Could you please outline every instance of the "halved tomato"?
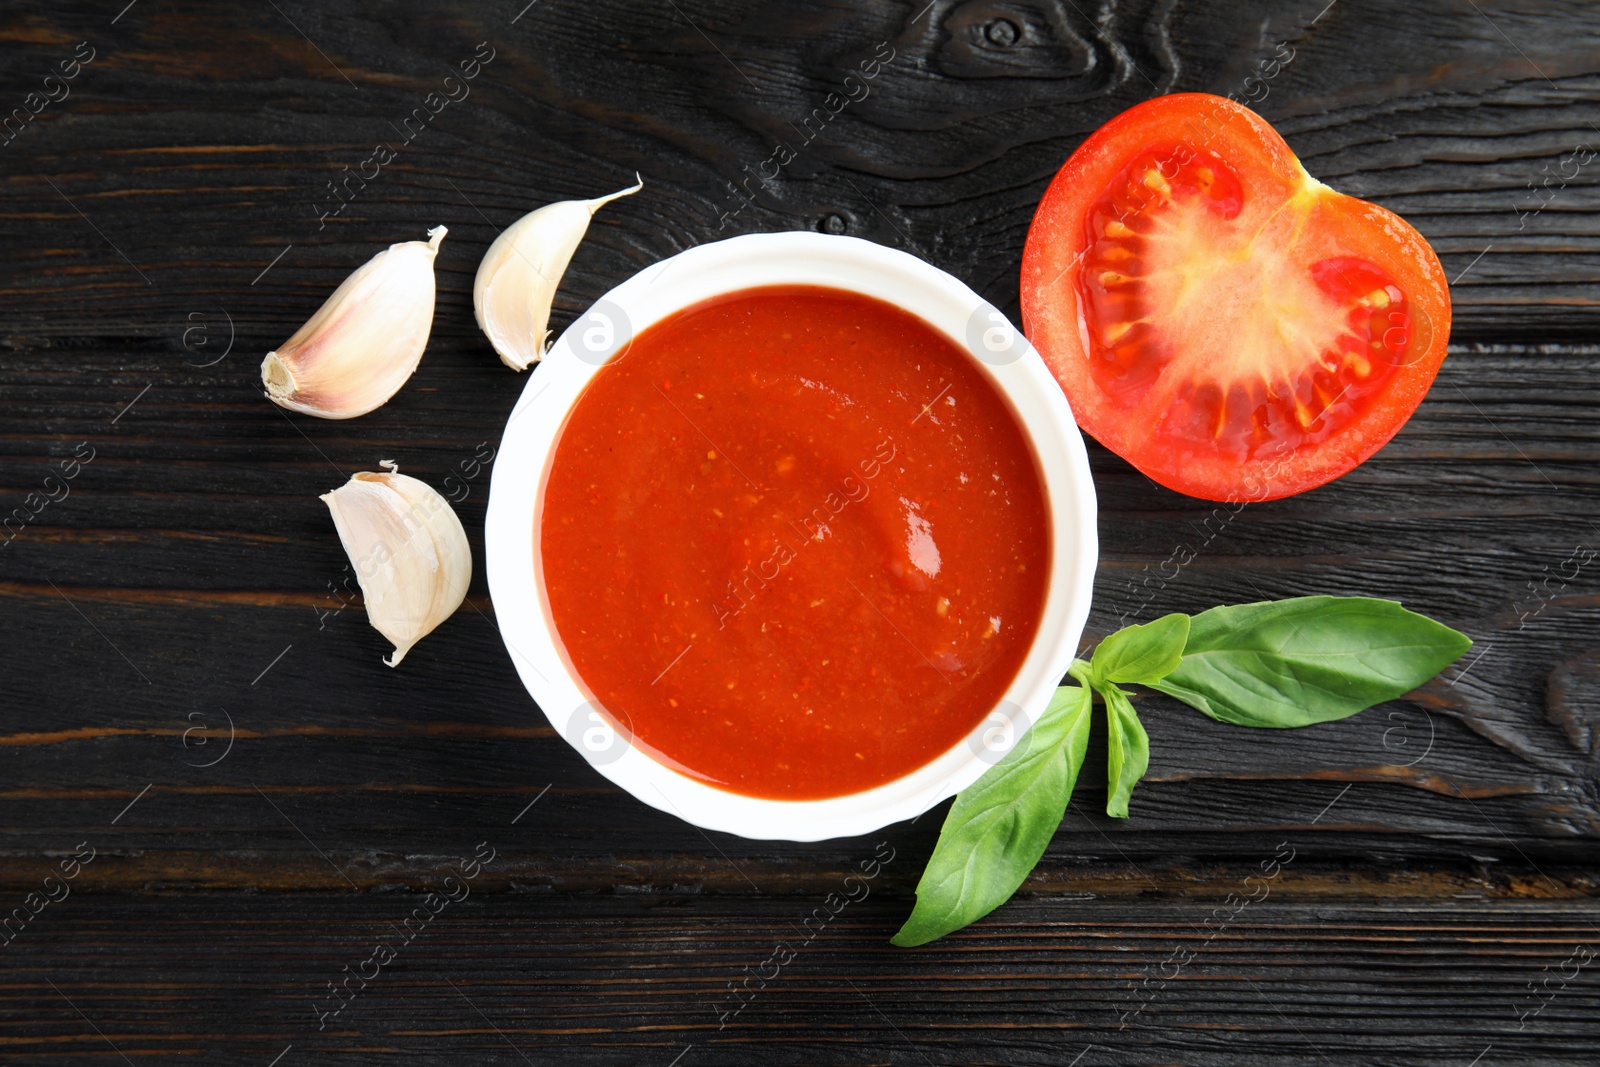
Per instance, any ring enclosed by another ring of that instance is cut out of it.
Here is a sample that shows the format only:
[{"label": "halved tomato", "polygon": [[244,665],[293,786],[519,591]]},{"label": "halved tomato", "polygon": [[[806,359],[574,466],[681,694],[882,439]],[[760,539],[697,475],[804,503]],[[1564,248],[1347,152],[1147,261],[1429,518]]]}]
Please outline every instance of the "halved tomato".
[{"label": "halved tomato", "polygon": [[1141,103],[1100,128],[1069,159],[1050,184],[1032,221],[1022,261],[1021,302],[1025,332],[1060,380],[1082,428],[1157,482],[1189,495],[1216,500],[1271,500],[1320,486],[1365,461],[1394,435],[1420,403],[1445,356],[1451,313],[1447,279],[1427,241],[1399,217],[1376,205],[1337,193],[1308,174],[1280,136],[1252,110],[1208,94],[1173,94]]}]

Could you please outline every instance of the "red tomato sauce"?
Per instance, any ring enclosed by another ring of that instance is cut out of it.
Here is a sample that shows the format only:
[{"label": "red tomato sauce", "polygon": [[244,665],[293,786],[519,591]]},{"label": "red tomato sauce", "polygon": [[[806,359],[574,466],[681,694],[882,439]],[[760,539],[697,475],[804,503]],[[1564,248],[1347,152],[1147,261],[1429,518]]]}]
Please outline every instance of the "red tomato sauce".
[{"label": "red tomato sauce", "polygon": [[539,524],[545,588],[565,653],[596,703],[645,751],[688,776],[743,795],[793,800],[846,796],[900,778],[960,743],[996,705],[1021,666],[1038,627],[1050,570],[1049,524],[1037,462],[1014,413],[968,354],[926,322],[887,303],[829,287],[779,286],[738,291],[685,309],[643,331],[625,353],[595,374],[569,415],[552,459]]}]

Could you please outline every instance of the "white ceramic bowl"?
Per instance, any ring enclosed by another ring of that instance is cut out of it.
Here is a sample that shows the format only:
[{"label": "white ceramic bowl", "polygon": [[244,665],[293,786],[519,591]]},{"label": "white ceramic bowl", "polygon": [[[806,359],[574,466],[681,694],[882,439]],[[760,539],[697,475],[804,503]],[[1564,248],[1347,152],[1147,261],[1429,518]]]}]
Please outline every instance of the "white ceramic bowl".
[{"label": "white ceramic bowl", "polygon": [[[494,463],[486,528],[488,579],[500,630],[525,685],[550,722],[600,773],[641,801],[699,826],[752,838],[808,841],[860,835],[918,815],[970,784],[1017,743],[1044,708],[1073,658],[1088,612],[1097,553],[1095,496],[1082,440],[1062,391],[1032,346],[997,311],[962,282],[912,255],[862,240],[803,231],[742,236],[693,248],[645,269],[607,294],[567,329],[529,379],[510,418]],[[1043,478],[1051,525],[1052,568],[1043,615],[1031,649],[1002,701],[968,738],[915,772],[864,792],[822,800],[786,801],[743,796],[693,780],[656,761],[593,709],[590,695],[565,655],[545,593],[537,526],[552,457],[569,411],[600,364],[624,351],[635,333],[680,309],[717,295],[753,286],[810,284],[851,290],[889,302],[917,315],[967,350],[1011,405],[1034,449]]]}]

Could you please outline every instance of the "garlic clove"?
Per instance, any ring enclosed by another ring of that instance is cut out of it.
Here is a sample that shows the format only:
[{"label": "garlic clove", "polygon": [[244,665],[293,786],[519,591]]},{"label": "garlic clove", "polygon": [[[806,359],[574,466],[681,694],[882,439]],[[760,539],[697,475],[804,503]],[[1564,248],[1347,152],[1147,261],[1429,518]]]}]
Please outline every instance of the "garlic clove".
[{"label": "garlic clove", "polygon": [[394,395],[417,368],[431,332],[436,290],[433,263],[447,227],[439,226],[429,231],[429,240],[397,243],[376,255],[347,278],[304,325],[282,346],[267,354],[260,368],[269,399],[285,409],[328,419],[352,418],[374,410]]},{"label": "garlic clove", "polygon": [[457,610],[465,597],[472,573],[471,550],[462,524],[444,497],[421,480],[400,474],[394,461],[381,461],[384,472],[357,472],[346,484],[320,497],[328,506],[347,556],[354,565],[370,623],[396,647],[392,656],[383,662],[396,667],[412,646]]},{"label": "garlic clove", "polygon": [[485,254],[474,280],[474,307],[476,319],[505,365],[520,372],[542,358],[547,348],[549,317],[556,289],[595,212],[606,203],[641,190],[643,181],[636,173],[637,185],[594,199],[551,203],[522,217],[497,237]]}]

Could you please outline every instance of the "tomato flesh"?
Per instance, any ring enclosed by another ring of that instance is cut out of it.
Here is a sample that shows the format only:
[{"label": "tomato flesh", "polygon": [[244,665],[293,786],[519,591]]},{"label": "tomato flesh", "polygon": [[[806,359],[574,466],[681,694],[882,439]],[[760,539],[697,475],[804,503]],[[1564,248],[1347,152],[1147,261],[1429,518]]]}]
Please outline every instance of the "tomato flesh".
[{"label": "tomato flesh", "polygon": [[1362,462],[1393,435],[1419,402],[1443,357],[1449,317],[1448,291],[1436,258],[1417,232],[1383,209],[1336,193],[1306,173],[1273,130],[1251,112],[1222,98],[1185,94],[1151,101],[1112,121],[1073,155],[1048,191],[1029,234],[1023,274],[1023,314],[1030,338],[1055,371],[1085,429],[1154,479],[1179,491],[1213,499],[1270,499],[1317,486]]}]

